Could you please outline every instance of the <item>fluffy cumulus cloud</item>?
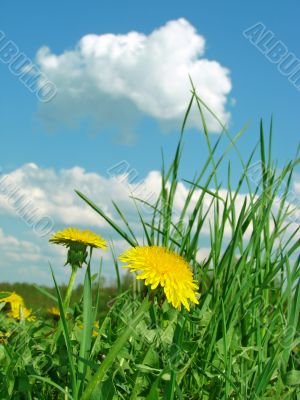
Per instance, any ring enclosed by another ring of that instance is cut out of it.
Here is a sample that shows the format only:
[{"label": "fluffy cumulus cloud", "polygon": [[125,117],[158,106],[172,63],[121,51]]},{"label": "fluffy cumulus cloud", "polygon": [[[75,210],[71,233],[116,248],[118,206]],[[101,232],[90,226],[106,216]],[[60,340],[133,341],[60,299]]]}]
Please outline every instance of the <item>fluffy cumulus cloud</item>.
[{"label": "fluffy cumulus cloud", "polygon": [[[191,85],[189,79],[190,74],[199,94],[225,124],[230,118],[226,105],[231,87],[231,83],[228,69],[223,67],[218,61],[205,59],[205,40],[187,20],[181,19],[171,21],[147,35],[135,31],[124,34],[89,34],[81,38],[75,48],[56,55],[46,46],[38,51],[36,58],[41,70],[58,87],[58,93],[50,102],[40,106],[40,115],[51,129],[62,123],[70,124],[81,118],[90,117],[95,130],[98,131],[106,127],[119,129],[128,141],[141,115],[153,117],[168,128],[178,126],[182,120],[189,101]],[[207,114],[207,124],[209,129],[219,133],[220,127],[214,119]],[[190,118],[190,126],[199,127],[199,117],[195,109]]]}]

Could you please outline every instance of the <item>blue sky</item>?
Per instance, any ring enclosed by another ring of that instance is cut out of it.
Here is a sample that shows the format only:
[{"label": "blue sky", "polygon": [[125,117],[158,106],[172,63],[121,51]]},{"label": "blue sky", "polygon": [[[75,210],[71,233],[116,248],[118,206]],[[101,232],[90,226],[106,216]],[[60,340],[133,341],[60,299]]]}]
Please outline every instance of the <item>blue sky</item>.
[{"label": "blue sky", "polygon": [[[194,28],[194,37],[205,39],[205,49],[198,59],[213,60],[229,71],[217,70],[215,77],[225,84],[222,94],[215,88],[215,97],[225,96],[226,104],[216,103],[218,109],[230,114],[228,121],[230,131],[233,135],[248,122],[249,128],[240,143],[240,150],[245,157],[258,141],[258,129],[260,116],[268,126],[272,113],[274,117],[274,153],[281,163],[293,156],[299,141],[300,121],[298,112],[300,93],[263,54],[243,36],[243,31],[260,22],[276,35],[274,41],[280,40],[292,54],[300,58],[299,37],[300,29],[298,21],[300,6],[297,1],[275,2],[271,1],[244,3],[236,1],[224,2],[218,1],[205,2],[195,1],[176,1],[152,2],[129,1],[45,2],[32,1],[18,4],[6,2],[1,5],[0,29],[5,35],[7,40],[12,40],[24,54],[37,63],[56,83],[60,95],[61,88],[76,90],[76,86],[82,79],[68,81],[74,70],[68,58],[53,71],[48,69],[49,56],[63,56],[68,52],[82,60],[83,54],[78,55],[78,42],[87,35],[126,35],[134,30],[148,39],[154,31],[182,18],[188,23],[182,29]],[[107,177],[107,169],[125,159],[131,168],[138,171],[138,180],[146,179],[150,171],[160,170],[162,146],[167,158],[171,157],[178,135],[181,111],[169,118],[165,127],[159,112],[151,101],[161,102],[167,108],[168,100],[174,100],[167,86],[165,98],[158,92],[155,98],[155,86],[160,81],[153,77],[148,86],[153,92],[148,99],[142,85],[149,75],[143,76],[143,71],[133,70],[137,80],[141,79],[142,86],[135,97],[123,96],[122,103],[118,103],[112,98],[106,107],[112,107],[112,117],[105,117],[111,110],[106,110],[104,121],[100,108],[106,92],[103,88],[97,93],[97,79],[86,82],[86,91],[74,106],[70,93],[61,98],[61,102],[41,106],[35,96],[11,74],[6,64],[0,62],[1,156],[0,164],[3,172],[12,174],[20,185],[28,184],[27,190],[33,192],[33,199],[39,188],[45,196],[49,182],[64,182],[62,170],[70,171],[75,167],[80,167],[87,173],[93,173],[100,177]],[[3,241],[7,240],[12,245],[12,238],[41,246],[41,240],[35,238],[30,229],[15,215],[4,207],[1,216]],[[204,144],[204,137],[194,126],[186,137],[186,161],[183,167],[183,174],[190,177],[196,169]],[[4,279],[13,280],[32,278],[18,275],[19,258],[8,272],[4,272]],[[112,87],[120,76],[129,88],[135,87],[134,77],[127,78],[123,69],[118,77],[110,76]],[[27,173],[24,179],[24,164],[33,163],[39,169]],[[97,100],[92,118],[86,111],[85,105]],[[53,217],[59,227],[67,222],[67,218],[60,217],[53,212]],[[38,59],[38,50],[45,46],[50,49],[48,55]],[[31,263],[33,272],[39,263],[47,264],[43,258],[35,261],[33,256]],[[81,70],[83,79],[91,66],[86,65],[91,58],[85,58],[85,69]],[[72,175],[71,181],[76,185],[94,178],[85,178],[81,181]],[[171,61],[166,67],[165,73],[173,76]],[[233,168],[238,177],[238,164],[233,157]],[[127,116],[132,111],[134,117],[126,122]],[[232,87],[231,91],[226,89],[228,79]],[[111,64],[112,68],[119,73],[117,64]],[[47,180],[40,180],[37,176],[47,176]],[[45,277],[41,276],[36,279],[44,282]],[[196,64],[192,55],[189,62]],[[157,65],[165,60],[158,58]],[[162,75],[162,85],[167,83]],[[76,123],[77,112],[81,117]],[[87,91],[93,91],[92,99]]]}]

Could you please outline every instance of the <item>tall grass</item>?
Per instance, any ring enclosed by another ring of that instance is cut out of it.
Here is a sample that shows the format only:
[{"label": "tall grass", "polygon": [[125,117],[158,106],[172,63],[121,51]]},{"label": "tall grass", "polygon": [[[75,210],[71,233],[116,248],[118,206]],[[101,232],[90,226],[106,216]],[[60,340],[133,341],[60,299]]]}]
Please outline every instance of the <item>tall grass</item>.
[{"label": "tall grass", "polygon": [[[4,399],[128,399],[132,400],[181,399],[197,400],[228,399],[300,399],[300,349],[299,324],[300,296],[299,290],[300,256],[299,224],[293,222],[293,205],[289,201],[293,170],[299,162],[298,154],[280,170],[272,157],[272,123],[267,135],[261,123],[258,146],[245,161],[240,155],[237,142],[244,130],[232,138],[224,125],[222,134],[213,143],[205,123],[205,114],[210,111],[193,90],[174,157],[168,168],[163,164],[161,175],[161,191],[155,203],[151,204],[141,199],[133,198],[143,234],[143,243],[139,243],[140,232],[136,232],[118,206],[114,203],[121,224],[110,219],[108,215],[82,193],[76,192],[100,217],[104,218],[129,247],[144,244],[165,246],[182,255],[190,264],[200,288],[200,304],[191,308],[191,312],[174,310],[159,291],[155,297],[142,288],[120,292],[113,301],[107,314],[101,318],[96,338],[92,334],[98,299],[92,295],[90,265],[87,268],[80,307],[72,307],[67,313],[63,305],[63,298],[56,284],[56,296],[61,315],[60,323],[55,327],[46,320],[15,323],[13,334],[0,350],[0,397]],[[178,187],[186,124],[193,104],[197,107],[207,143],[208,155],[195,179],[184,181],[189,189],[182,209],[178,212],[175,206]],[[227,166],[227,185],[218,181],[218,173],[231,151],[238,155],[241,168],[240,178],[233,189],[231,179],[231,165]],[[206,258],[199,262],[198,254],[208,226],[210,250]],[[220,154],[220,142],[227,137],[228,147]],[[79,330],[76,324],[78,318],[83,322],[83,329]],[[260,157],[260,164],[256,161],[257,150]],[[253,180],[253,164],[257,175]]]}]

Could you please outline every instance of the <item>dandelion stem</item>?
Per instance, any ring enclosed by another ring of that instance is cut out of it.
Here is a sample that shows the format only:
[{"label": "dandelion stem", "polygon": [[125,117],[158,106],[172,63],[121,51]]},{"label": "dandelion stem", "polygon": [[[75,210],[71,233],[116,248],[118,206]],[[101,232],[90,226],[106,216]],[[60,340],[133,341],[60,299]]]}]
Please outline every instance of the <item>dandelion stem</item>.
[{"label": "dandelion stem", "polygon": [[69,281],[65,298],[64,303],[64,307],[66,314],[69,306],[75,280],[78,268],[78,267],[75,263],[72,267],[71,275]]},{"label": "dandelion stem", "polygon": [[81,400],[86,400],[90,399],[93,392],[98,383],[102,381],[107,371],[115,361],[120,351],[123,347],[130,336],[134,332],[136,327],[142,318],[149,309],[150,303],[147,296],[143,301],[130,323],[119,338],[118,338],[110,349],[106,357],[99,368],[89,382],[82,396]]}]

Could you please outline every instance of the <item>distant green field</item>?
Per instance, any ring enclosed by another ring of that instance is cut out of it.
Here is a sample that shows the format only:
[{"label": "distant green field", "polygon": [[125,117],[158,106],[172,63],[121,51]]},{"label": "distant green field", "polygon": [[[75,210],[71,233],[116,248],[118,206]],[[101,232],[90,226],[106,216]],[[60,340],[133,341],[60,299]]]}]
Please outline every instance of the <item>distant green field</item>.
[{"label": "distant green field", "polygon": [[[45,286],[35,285],[27,283],[4,283],[0,283],[0,291],[16,292],[18,294],[23,298],[27,307],[35,313],[45,313],[47,309],[57,305],[57,302],[54,301],[40,292],[37,288],[37,286],[47,291],[55,296],[55,287],[50,288]],[[118,290],[116,286],[101,286],[101,289],[99,293],[100,298],[99,305],[99,312],[103,314],[109,310],[109,302],[118,295]],[[83,285],[81,284],[74,288],[71,300],[71,305],[79,302],[82,296],[83,290]],[[123,287],[124,289],[129,287],[129,279],[125,278],[123,281]],[[67,289],[67,285],[64,285],[59,287],[63,297]],[[94,287],[93,291],[94,295],[98,288]]]}]

